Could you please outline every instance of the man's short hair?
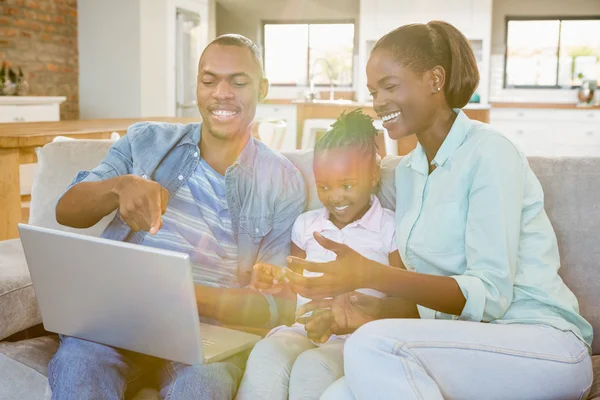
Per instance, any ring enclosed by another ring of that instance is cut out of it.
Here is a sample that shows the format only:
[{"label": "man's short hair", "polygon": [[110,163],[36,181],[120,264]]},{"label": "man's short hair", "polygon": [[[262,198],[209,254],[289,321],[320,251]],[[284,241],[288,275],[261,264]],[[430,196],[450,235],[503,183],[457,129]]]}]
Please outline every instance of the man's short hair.
[{"label": "man's short hair", "polygon": [[265,77],[264,76],[264,70],[262,56],[261,52],[257,45],[245,36],[237,34],[225,34],[220,36],[215,39],[208,45],[204,51],[212,45],[230,46],[243,47],[248,49],[259,68],[261,78]]}]

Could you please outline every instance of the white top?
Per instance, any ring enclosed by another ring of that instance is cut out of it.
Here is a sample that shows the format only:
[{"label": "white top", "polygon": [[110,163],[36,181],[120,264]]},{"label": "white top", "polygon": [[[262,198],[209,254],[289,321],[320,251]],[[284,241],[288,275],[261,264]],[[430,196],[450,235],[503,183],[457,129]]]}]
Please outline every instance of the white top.
[{"label": "white top", "polygon": [[[367,258],[382,264],[389,265],[389,254],[397,250],[395,234],[395,221],[394,212],[383,208],[376,196],[372,195],[370,208],[361,219],[347,225],[340,230],[329,220],[330,215],[328,210],[324,208],[306,212],[298,217],[292,230],[292,240],[295,245],[306,252],[306,260],[313,262],[328,262],[336,259],[335,253],[322,247],[314,238],[314,232],[318,232],[323,236],[336,242],[345,244]],[[308,271],[304,271],[304,276],[310,277],[319,276],[322,274]],[[310,301],[298,295],[298,307]],[[366,294],[379,295],[377,291],[366,291]]]},{"label": "white top", "polygon": [[[333,252],[322,247],[314,238],[313,233],[318,232],[323,236],[334,241],[345,244],[367,258],[385,265],[389,265],[389,255],[397,250],[395,234],[395,219],[393,211],[383,208],[376,196],[372,195],[370,208],[362,218],[339,229],[329,220],[329,211],[325,208],[315,210],[304,213],[297,218],[292,230],[292,240],[295,245],[306,252],[306,260],[313,262],[327,262],[335,260],[336,256]],[[280,326],[271,331],[269,336],[279,330],[290,329],[306,334],[303,324],[295,323],[292,327]],[[382,293],[372,289],[359,289],[360,292],[374,296],[383,297]],[[298,296],[297,308],[311,300]],[[304,276],[320,276],[321,274],[308,271],[304,271]],[[330,340],[337,338],[334,334]]]}]

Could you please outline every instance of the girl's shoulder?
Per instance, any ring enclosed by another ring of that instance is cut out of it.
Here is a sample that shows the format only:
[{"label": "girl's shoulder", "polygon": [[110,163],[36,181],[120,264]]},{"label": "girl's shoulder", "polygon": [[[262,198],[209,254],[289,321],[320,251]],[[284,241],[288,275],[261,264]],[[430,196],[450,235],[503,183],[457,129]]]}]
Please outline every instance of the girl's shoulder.
[{"label": "girl's shoulder", "polygon": [[324,208],[320,208],[318,209],[312,210],[305,212],[298,216],[295,222],[295,229],[307,229],[316,222],[323,218]]}]

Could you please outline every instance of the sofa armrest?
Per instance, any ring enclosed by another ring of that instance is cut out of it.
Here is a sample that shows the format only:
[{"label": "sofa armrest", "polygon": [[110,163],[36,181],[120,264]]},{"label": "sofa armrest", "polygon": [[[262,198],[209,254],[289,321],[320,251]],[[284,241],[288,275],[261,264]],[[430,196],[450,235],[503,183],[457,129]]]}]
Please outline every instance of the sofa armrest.
[{"label": "sofa armrest", "polygon": [[41,323],[41,316],[23,250],[20,239],[0,241],[0,339],[1,340],[23,330]]}]

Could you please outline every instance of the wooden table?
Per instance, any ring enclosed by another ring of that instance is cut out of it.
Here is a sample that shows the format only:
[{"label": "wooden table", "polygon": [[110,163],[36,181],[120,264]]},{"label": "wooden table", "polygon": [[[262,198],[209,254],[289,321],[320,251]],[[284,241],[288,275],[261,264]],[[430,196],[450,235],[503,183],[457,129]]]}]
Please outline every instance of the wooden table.
[{"label": "wooden table", "polygon": [[65,136],[80,139],[108,139],[113,131],[122,135],[126,133],[127,127],[136,122],[143,121],[177,122],[184,123],[198,122],[198,118],[144,118],[142,119],[84,120],[49,122],[0,124],[0,241],[18,237],[17,225],[21,218],[21,206],[19,164],[37,163],[35,148],[42,146],[52,141],[56,136]]},{"label": "wooden table", "polygon": [[[296,144],[298,149],[302,149],[302,137],[304,125],[304,121],[308,119],[317,119],[321,118],[328,119],[335,119],[344,111],[351,111],[362,107],[364,113],[377,120],[378,118],[371,103],[346,102],[348,103],[321,101],[311,102],[299,101],[295,101],[297,108],[297,137]],[[469,118],[487,123],[489,123],[489,118],[490,110],[489,106],[473,105],[467,105],[463,110]],[[414,149],[417,143],[417,137],[413,135],[398,140],[398,154],[403,155],[407,154]]]}]

